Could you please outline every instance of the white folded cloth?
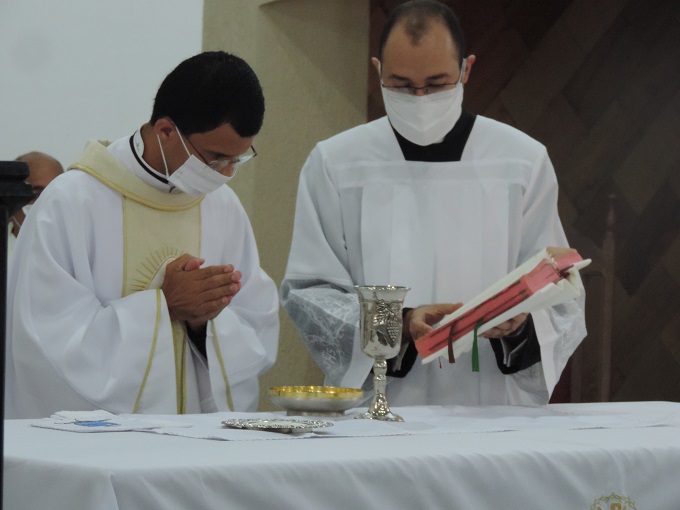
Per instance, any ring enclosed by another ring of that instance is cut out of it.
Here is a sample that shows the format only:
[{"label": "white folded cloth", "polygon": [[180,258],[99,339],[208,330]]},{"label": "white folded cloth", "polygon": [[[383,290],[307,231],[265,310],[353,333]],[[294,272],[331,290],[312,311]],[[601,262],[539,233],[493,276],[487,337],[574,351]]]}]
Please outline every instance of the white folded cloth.
[{"label": "white folded cloth", "polygon": [[147,431],[160,428],[169,427],[177,428],[190,427],[190,423],[181,420],[160,418],[126,414],[116,415],[104,410],[95,410],[91,411],[60,411],[54,414],[49,418],[33,421],[30,426],[83,433],[100,432],[135,431]]},{"label": "white folded cloth", "polygon": [[63,423],[88,422],[97,422],[115,419],[116,415],[104,410],[95,410],[93,411],[60,411],[52,415],[50,418],[56,422]]}]

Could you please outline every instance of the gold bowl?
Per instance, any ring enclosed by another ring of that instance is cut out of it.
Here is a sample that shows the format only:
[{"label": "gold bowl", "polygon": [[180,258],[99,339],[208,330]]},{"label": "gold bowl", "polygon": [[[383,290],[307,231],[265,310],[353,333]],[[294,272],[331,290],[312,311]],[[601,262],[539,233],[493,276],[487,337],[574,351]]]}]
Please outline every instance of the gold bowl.
[{"label": "gold bowl", "polygon": [[287,411],[287,416],[342,416],[346,410],[353,408],[360,404],[364,397],[364,390],[353,388],[344,388],[325,386],[283,386],[279,387],[270,387],[269,392],[270,399],[274,405]]}]

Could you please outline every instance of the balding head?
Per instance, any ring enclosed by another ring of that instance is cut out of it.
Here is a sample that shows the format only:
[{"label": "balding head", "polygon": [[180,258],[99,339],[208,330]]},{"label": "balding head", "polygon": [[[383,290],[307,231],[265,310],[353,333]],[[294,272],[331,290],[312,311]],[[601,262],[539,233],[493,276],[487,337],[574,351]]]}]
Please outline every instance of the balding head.
[{"label": "balding head", "polygon": [[455,46],[456,57],[460,66],[465,52],[465,44],[461,26],[453,10],[445,4],[435,0],[411,0],[396,7],[390,14],[382,32],[379,47],[379,60],[383,61],[383,53],[388,40],[397,27],[407,35],[412,45],[418,45],[422,39],[430,30],[434,23],[442,23],[448,31]]},{"label": "balding head", "polygon": [[64,172],[62,165],[56,159],[49,155],[41,152],[37,152],[33,151],[20,156],[15,160],[26,162],[29,168],[29,176],[26,180],[33,188],[35,198],[37,198],[47,185],[55,178]]},{"label": "balding head", "polygon": [[[32,186],[34,197],[28,204],[32,204],[38,197],[49,183],[64,172],[62,165],[56,159],[49,155],[41,152],[33,151],[17,157],[15,161],[22,161],[28,164],[29,171],[29,175],[25,181]],[[19,209],[10,219],[13,226],[13,231],[16,236],[25,218],[24,209]]]}]

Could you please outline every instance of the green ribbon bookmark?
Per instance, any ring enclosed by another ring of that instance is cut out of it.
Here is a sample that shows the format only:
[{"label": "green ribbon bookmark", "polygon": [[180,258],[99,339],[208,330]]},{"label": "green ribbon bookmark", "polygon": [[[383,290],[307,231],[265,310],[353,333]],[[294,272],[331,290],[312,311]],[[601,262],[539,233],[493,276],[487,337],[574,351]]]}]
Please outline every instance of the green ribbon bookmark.
[{"label": "green ribbon bookmark", "polygon": [[479,327],[484,323],[483,319],[481,319],[475,324],[474,333],[472,353],[472,372],[479,372],[479,363],[478,340],[478,331]]}]

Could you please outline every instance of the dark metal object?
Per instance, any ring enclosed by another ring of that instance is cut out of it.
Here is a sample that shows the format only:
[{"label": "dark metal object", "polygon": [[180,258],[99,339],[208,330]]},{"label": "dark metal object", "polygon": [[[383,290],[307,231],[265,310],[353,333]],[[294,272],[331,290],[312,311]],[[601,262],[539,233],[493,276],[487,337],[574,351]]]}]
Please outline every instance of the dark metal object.
[{"label": "dark metal object", "polygon": [[[24,181],[29,175],[28,165],[21,161],[0,161],[0,218],[5,219],[2,225],[7,226],[10,217],[19,209],[33,198],[32,187]],[[0,290],[0,339],[0,455],[3,459],[3,463],[0,466],[0,494],[3,493],[4,457],[4,412],[5,390],[6,316],[7,294],[7,231],[0,233]],[[0,498],[0,510],[2,509],[2,498]]]}]

